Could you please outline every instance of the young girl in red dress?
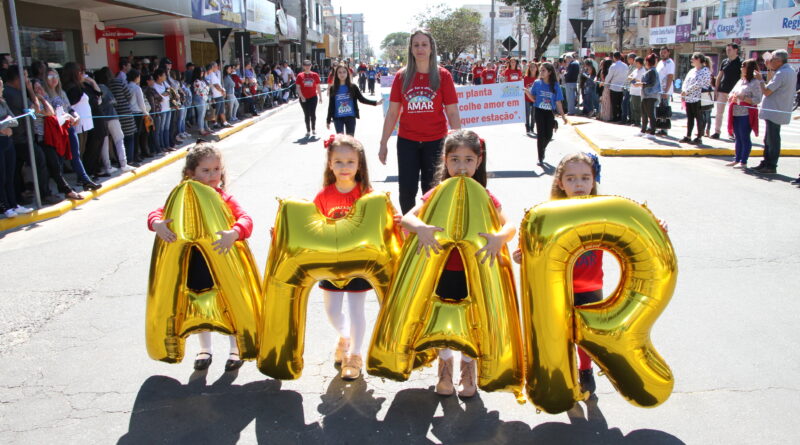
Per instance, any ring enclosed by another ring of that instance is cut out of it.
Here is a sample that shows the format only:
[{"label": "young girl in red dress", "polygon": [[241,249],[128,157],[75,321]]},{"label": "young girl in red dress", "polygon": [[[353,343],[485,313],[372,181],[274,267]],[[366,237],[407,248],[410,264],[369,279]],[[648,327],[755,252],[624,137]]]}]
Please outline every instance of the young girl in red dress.
[{"label": "young girl in red dress", "polygon": [[[439,182],[462,173],[470,177],[485,187],[487,182],[486,165],[486,144],[475,132],[468,130],[454,130],[449,133],[444,142],[444,153],[438,176]],[[436,294],[446,300],[460,301],[468,296],[468,291],[462,258],[458,250],[453,249],[449,256],[437,286]],[[516,230],[515,225],[509,222],[497,198],[487,188],[487,193],[496,207],[502,227],[499,233],[482,235],[487,239],[487,244],[477,252],[480,261],[496,261],[505,243],[514,237]],[[429,256],[431,251],[437,255],[442,248],[435,238],[435,232],[444,230],[442,228],[425,224],[418,216],[423,204],[419,204],[403,216],[402,224],[408,231],[416,233],[419,241],[420,250]],[[455,393],[453,382],[453,350],[444,348],[439,351],[438,380],[435,391],[441,395],[451,395]],[[461,378],[459,396],[464,397],[472,397],[477,391],[476,364],[474,358],[462,353],[460,367]],[[422,197],[423,203],[428,199],[435,189],[432,189]]]},{"label": "young girl in red dress", "polygon": [[[330,218],[341,218],[346,216],[358,198],[372,190],[370,184],[364,149],[361,143],[351,136],[341,134],[332,136],[324,142],[327,156],[326,168],[323,177],[323,187],[313,201],[320,212]],[[364,307],[366,292],[373,288],[364,278],[355,278],[342,288],[337,287],[329,281],[322,281],[319,286],[323,291],[325,309],[331,323],[340,336],[335,351],[335,364],[341,364],[341,377],[346,380],[353,380],[361,377],[363,362],[361,349],[366,330],[366,320]],[[345,294],[347,294],[349,322],[348,328],[342,309]]]},{"label": "young girl in red dress", "polygon": [[[252,220],[233,197],[225,191],[226,179],[221,152],[212,143],[199,143],[193,147],[186,157],[186,163],[182,173],[184,179],[193,179],[215,189],[232,212],[235,222],[229,230],[217,232],[220,238],[211,245],[218,254],[228,254],[235,241],[247,239],[251,234],[253,226]],[[194,246],[190,255],[187,282],[187,287],[194,291],[201,291],[213,287],[214,283],[207,265],[201,253]],[[148,228],[165,242],[172,242],[177,239],[175,233],[170,230],[169,226],[172,220],[163,220],[164,207],[160,207],[148,215]],[[212,362],[210,331],[197,334],[200,341],[200,350],[193,365],[196,370],[206,370]],[[241,367],[243,363],[239,356],[238,345],[234,336],[229,336],[230,344],[230,354],[225,366],[225,371],[232,371]]]}]

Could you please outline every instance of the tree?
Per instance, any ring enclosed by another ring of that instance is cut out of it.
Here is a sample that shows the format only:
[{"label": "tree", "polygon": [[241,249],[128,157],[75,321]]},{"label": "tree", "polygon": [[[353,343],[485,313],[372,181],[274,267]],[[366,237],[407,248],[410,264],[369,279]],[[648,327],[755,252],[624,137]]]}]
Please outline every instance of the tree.
[{"label": "tree", "polygon": [[428,13],[418,15],[417,18],[423,27],[429,29],[435,40],[439,54],[444,59],[455,60],[468,49],[481,44],[485,39],[485,33],[481,21],[480,13],[463,7],[453,10],[444,5],[440,4],[431,9]]},{"label": "tree", "polygon": [[557,34],[559,12],[561,0],[503,0],[504,3],[511,6],[520,6],[525,11],[535,43],[534,56],[538,58],[542,56],[546,51],[548,47]]},{"label": "tree", "polygon": [[383,53],[383,58],[388,61],[395,62],[399,59],[401,65],[406,65],[408,41],[410,34],[406,32],[394,32],[387,35],[380,44],[380,48]]}]

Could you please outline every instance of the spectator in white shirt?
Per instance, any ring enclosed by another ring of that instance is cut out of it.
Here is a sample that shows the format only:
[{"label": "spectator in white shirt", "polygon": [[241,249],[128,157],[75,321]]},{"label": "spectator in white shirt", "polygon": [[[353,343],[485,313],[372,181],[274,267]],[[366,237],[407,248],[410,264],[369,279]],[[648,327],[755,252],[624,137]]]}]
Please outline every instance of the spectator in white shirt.
[{"label": "spectator in white shirt", "polygon": [[[675,72],[675,65],[673,61],[670,57],[670,50],[666,47],[662,47],[660,51],[660,60],[657,65],[656,68],[661,84],[661,98],[660,105],[665,105],[669,106],[671,96],[673,92],[673,84]],[[663,129],[656,132],[657,135],[667,136],[667,131]]]},{"label": "spectator in white shirt", "polygon": [[611,122],[621,122],[622,114],[623,87],[627,78],[628,66],[622,60],[622,56],[620,52],[613,52],[613,63],[604,82],[605,86],[610,89],[612,110],[612,118]]}]

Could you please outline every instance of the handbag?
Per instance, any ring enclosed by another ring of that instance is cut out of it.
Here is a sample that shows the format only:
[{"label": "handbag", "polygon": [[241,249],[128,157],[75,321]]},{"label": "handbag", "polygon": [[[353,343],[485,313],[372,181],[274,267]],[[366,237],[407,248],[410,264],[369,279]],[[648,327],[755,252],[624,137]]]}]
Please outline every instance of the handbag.
[{"label": "handbag", "polygon": [[672,110],[669,104],[660,103],[656,108],[656,119],[670,119],[672,115]]}]

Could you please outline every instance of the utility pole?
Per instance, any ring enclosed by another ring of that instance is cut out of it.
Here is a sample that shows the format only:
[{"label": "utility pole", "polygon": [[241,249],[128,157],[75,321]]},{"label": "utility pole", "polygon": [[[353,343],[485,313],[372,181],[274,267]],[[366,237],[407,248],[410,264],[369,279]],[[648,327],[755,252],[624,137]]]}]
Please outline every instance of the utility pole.
[{"label": "utility pole", "polygon": [[343,21],[342,8],[340,5],[339,24],[339,48],[340,46],[339,57],[343,59],[344,59],[344,51],[343,28]]},{"label": "utility pole", "polygon": [[490,24],[490,52],[489,59],[493,59],[495,51],[495,38],[494,34],[495,24],[494,22],[495,18],[495,0],[491,0]]},{"label": "utility pole", "polygon": [[522,25],[521,21],[522,15],[522,8],[523,7],[519,6],[518,11],[518,49],[519,57],[521,60],[522,56]]},{"label": "utility pole", "polygon": [[618,45],[618,50],[621,54],[623,51],[623,38],[625,30],[624,11],[625,13],[624,0],[618,0],[617,7],[617,25]]},{"label": "utility pole", "polygon": [[300,44],[301,48],[301,62],[306,59],[306,48],[308,29],[308,16],[307,5],[306,0],[300,0],[301,12],[301,40]]}]

